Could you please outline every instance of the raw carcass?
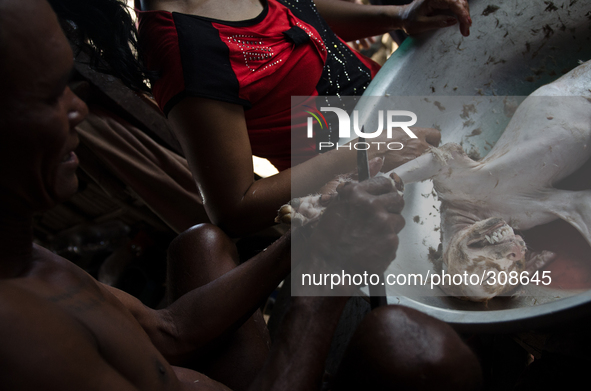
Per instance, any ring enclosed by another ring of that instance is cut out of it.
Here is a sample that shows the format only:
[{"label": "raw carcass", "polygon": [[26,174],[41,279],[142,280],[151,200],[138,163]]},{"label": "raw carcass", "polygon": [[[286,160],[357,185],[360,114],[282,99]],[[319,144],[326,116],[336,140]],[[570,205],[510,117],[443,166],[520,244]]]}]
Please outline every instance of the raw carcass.
[{"label": "raw carcass", "polygon": [[[591,191],[569,191],[556,189],[552,186],[582,166],[591,157],[591,62],[587,62],[554,82],[538,89],[521,104],[501,137],[486,157],[480,161],[471,160],[458,144],[447,144],[393,170],[407,183],[432,179],[439,198],[442,202],[441,211],[443,242],[443,260],[449,274],[497,275],[502,271],[532,272],[552,259],[552,254],[544,252],[526,258],[526,247],[522,239],[512,229],[525,230],[560,218],[571,224],[591,243]],[[495,283],[466,284],[459,286],[448,286],[447,291],[455,296],[477,301],[484,301],[512,289],[516,285],[502,284],[496,279]]]}]

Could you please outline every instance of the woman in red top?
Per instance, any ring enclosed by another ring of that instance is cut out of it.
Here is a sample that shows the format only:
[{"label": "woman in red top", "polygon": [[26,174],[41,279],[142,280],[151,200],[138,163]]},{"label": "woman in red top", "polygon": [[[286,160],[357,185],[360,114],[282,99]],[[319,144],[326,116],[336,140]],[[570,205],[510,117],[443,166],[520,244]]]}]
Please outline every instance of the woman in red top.
[{"label": "woman in red top", "polygon": [[[468,35],[471,21],[466,0],[418,0],[407,6],[366,6],[335,0],[158,0],[136,0],[140,21],[140,36],[147,68],[160,74],[153,83],[153,93],[169,120],[182,146],[211,221],[233,236],[245,235],[271,225],[279,207],[293,196],[302,196],[316,191],[335,176],[355,169],[355,151],[340,150],[316,155],[315,146],[304,134],[292,140],[290,96],[361,95],[379,67],[370,60],[353,53],[343,42],[381,34],[394,29],[402,29],[411,34],[459,23],[462,35]],[[439,134],[432,130],[418,130],[419,139],[402,140],[406,148],[388,156],[386,163],[392,168],[422,153],[429,145],[439,143]],[[282,171],[278,174],[255,182],[252,164],[252,153],[268,158]],[[370,150],[371,158],[384,153]],[[442,14],[450,10],[456,17]]]}]

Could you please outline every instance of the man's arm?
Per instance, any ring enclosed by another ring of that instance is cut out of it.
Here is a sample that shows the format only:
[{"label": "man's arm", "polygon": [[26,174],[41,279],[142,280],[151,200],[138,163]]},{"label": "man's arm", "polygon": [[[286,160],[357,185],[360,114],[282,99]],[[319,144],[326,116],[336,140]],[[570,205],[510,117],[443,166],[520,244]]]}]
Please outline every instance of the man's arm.
[{"label": "man's arm", "polygon": [[[172,363],[180,363],[188,355],[205,344],[225,333],[235,330],[254,312],[262,300],[271,293],[290,271],[290,250],[291,234],[287,233],[261,253],[218,278],[182,296],[168,307],[161,310],[153,310],[142,304],[138,299],[118,289],[102,285],[117,297],[139,322],[159,351]],[[194,254],[194,262],[199,262],[199,254]]]},{"label": "man's arm", "polygon": [[412,4],[401,6],[369,6],[338,0],[314,0],[319,12],[328,23],[333,31],[346,42],[367,37],[383,34],[396,29],[402,29],[410,35],[414,35],[429,30],[452,26],[460,22],[460,32],[465,36],[469,35],[469,28],[471,24],[467,0],[415,0]]},{"label": "man's arm", "polygon": [[[166,309],[157,311],[147,308],[136,299],[120,291],[110,289],[132,313],[136,317],[160,352],[171,362],[179,362],[189,354],[206,343],[226,332],[252,313],[262,298],[268,295],[290,271],[290,247],[292,236],[289,232],[264,251],[252,259],[211,282],[184,295]],[[309,251],[304,251],[294,262],[307,261],[302,267],[322,268],[338,266],[348,270],[358,270],[361,264],[372,273],[384,270],[394,257],[398,242],[397,234],[404,225],[404,220],[399,214],[403,206],[402,197],[396,192],[393,181],[385,177],[380,177],[358,184],[349,184],[339,190],[339,198],[329,205],[308,243]],[[316,334],[310,328],[310,346],[317,346],[324,337],[324,333]],[[329,324],[332,316],[338,317],[339,311],[327,313]],[[283,370],[281,365],[275,362],[272,366]],[[283,342],[290,346],[290,338]],[[271,374],[281,371],[270,369]],[[216,304],[223,301],[222,307]],[[369,265],[367,259],[373,260]],[[303,337],[297,336],[295,341]]]}]

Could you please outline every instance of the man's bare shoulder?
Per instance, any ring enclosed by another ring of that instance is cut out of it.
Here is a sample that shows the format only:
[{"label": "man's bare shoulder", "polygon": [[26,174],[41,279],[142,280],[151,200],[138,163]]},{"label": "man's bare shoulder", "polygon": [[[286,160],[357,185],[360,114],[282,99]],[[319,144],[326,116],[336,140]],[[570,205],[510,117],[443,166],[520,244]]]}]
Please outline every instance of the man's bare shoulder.
[{"label": "man's bare shoulder", "polygon": [[[138,323],[116,296],[100,286],[96,280],[72,263],[41,248],[33,265],[19,278],[0,280],[0,361],[7,364],[0,366],[0,389],[21,390],[35,389],[68,391],[73,390],[226,390],[223,386],[200,374],[186,369],[172,368],[153,345]],[[179,373],[183,375],[179,383]]]},{"label": "man's bare shoulder", "polygon": [[[8,321],[0,322],[0,349],[10,345],[11,341],[18,342],[19,336],[33,333],[46,334],[51,331],[66,330],[70,333],[74,332],[86,337],[89,341],[93,341],[81,326],[56,305],[42,296],[34,293],[29,285],[18,279],[0,281],[0,318]],[[59,326],[56,330],[52,330],[52,326]],[[30,334],[27,339],[31,338]]]},{"label": "man's bare shoulder", "polygon": [[[228,389],[222,385],[194,371],[182,368],[172,368],[164,361],[151,360],[153,365],[149,365],[140,351],[135,352],[134,368],[118,366],[110,360],[105,359],[99,351],[101,343],[91,331],[58,305],[36,294],[29,286],[23,287],[22,281],[0,281],[0,331],[0,361],[4,363],[0,368],[0,389],[9,389],[14,391],[40,389],[48,391],[109,390],[186,390],[223,391]],[[134,374],[150,379],[148,388],[145,381],[134,381]],[[130,352],[123,350],[121,354],[126,357]]]},{"label": "man's bare shoulder", "polygon": [[[17,390],[29,390],[34,389],[55,390],[98,389],[90,383],[99,379],[89,376],[94,373],[120,377],[99,355],[91,334],[79,323],[62,311],[54,304],[35,294],[18,282],[12,281],[1,281],[0,286],[0,324],[0,360],[4,363],[0,368],[0,387],[4,389]],[[120,388],[126,390],[134,390],[130,386]]]}]

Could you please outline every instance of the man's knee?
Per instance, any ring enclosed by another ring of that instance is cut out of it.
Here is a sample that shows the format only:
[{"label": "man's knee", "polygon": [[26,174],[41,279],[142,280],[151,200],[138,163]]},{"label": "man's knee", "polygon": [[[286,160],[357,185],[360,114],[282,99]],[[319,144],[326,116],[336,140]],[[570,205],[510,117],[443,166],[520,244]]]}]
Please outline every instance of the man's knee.
[{"label": "man's knee", "polygon": [[357,330],[350,343],[337,375],[335,390],[369,389],[374,390],[389,390],[394,388],[398,390],[471,390],[480,388],[481,378],[481,371],[477,358],[449,325],[413,309],[399,306],[386,306],[377,309],[368,314]]}]

